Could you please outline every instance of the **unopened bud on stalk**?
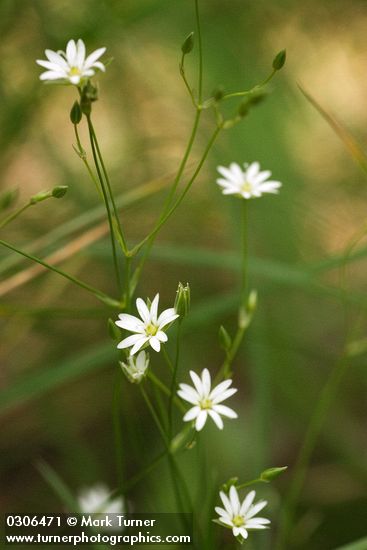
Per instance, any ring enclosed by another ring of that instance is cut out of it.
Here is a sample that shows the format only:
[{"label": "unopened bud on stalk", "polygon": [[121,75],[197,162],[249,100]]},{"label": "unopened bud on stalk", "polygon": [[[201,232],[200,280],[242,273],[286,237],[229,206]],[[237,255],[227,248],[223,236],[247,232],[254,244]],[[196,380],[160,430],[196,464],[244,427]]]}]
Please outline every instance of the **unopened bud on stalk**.
[{"label": "unopened bud on stalk", "polygon": [[66,194],[68,190],[68,186],[57,186],[53,188],[51,192],[53,198],[57,198],[57,199],[61,198]]},{"label": "unopened bud on stalk", "polygon": [[283,473],[288,467],[286,466],[284,467],[275,467],[267,469],[261,473],[260,478],[262,481],[269,482],[275,479]]},{"label": "unopened bud on stalk", "polygon": [[72,108],[70,112],[70,118],[71,122],[75,125],[79,124],[82,118],[82,113],[83,115],[79,102],[77,101],[75,101]]},{"label": "unopened bud on stalk", "polygon": [[248,297],[247,304],[247,310],[249,314],[253,314],[255,311],[257,307],[257,291],[255,290],[251,290]]},{"label": "unopened bud on stalk", "polygon": [[281,69],[284,65],[286,60],[286,50],[284,49],[285,50],[281,50],[275,57],[272,64],[273,69],[277,71]]},{"label": "unopened bud on stalk", "polygon": [[11,206],[13,205],[17,198],[18,194],[18,190],[16,189],[11,189],[4,191],[0,196],[0,210],[5,210]]},{"label": "unopened bud on stalk", "polygon": [[219,340],[221,348],[226,352],[230,350],[232,342],[232,340],[229,334],[223,325],[220,326],[218,337],[219,335]]},{"label": "unopened bud on stalk", "polygon": [[225,93],[224,89],[221,87],[219,87],[214,90],[212,95],[213,95],[214,100],[217,102],[221,101]]},{"label": "unopened bud on stalk", "polygon": [[181,321],[188,313],[190,309],[190,304],[191,298],[190,287],[188,283],[184,286],[180,281],[176,293],[176,297],[174,307],[176,312],[180,317]]},{"label": "unopened bud on stalk", "polygon": [[194,32],[191,32],[186,38],[183,43],[181,47],[181,50],[184,55],[188,54],[193,50],[194,44]]},{"label": "unopened bud on stalk", "polygon": [[222,485],[221,490],[228,494],[229,491],[231,486],[236,486],[238,482],[239,477],[231,477],[227,482]]}]

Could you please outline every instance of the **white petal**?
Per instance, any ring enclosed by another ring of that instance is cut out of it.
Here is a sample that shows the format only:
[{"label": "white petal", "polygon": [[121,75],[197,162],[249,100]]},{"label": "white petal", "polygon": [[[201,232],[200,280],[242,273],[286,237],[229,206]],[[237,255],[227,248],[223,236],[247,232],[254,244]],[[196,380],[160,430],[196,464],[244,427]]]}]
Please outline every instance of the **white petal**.
[{"label": "white petal", "polygon": [[168,340],[168,338],[166,334],[162,331],[158,331],[156,335],[156,338],[162,342],[167,342]]},{"label": "white petal", "polygon": [[158,325],[160,329],[172,322],[177,318],[179,317],[174,308],[170,308],[165,310],[160,314],[160,315],[157,320],[157,325]]},{"label": "white petal", "polygon": [[80,68],[82,68],[84,63],[86,51],[84,42],[82,41],[84,40],[79,39],[77,43],[76,63],[76,65]]},{"label": "white petal", "polygon": [[236,388],[231,388],[227,390],[226,390],[213,399],[213,403],[216,404],[220,403],[228,398],[238,391]]},{"label": "white petal", "polygon": [[202,382],[202,385],[205,395],[209,395],[211,387],[211,378],[209,370],[206,367],[202,372],[201,378]]},{"label": "white petal", "polygon": [[201,431],[205,424],[207,419],[207,411],[205,410],[201,410],[196,420],[195,427],[197,431]]},{"label": "white petal", "polygon": [[227,495],[222,491],[220,491],[220,497],[226,510],[230,517],[234,515],[234,512],[232,508],[231,503]]},{"label": "white petal", "polygon": [[119,320],[115,322],[116,325],[126,330],[133,332],[145,332],[145,328],[144,325],[140,319],[132,315],[128,314],[119,314]]},{"label": "white petal", "polygon": [[76,56],[76,45],[74,40],[70,40],[67,45],[66,50],[66,55],[67,61],[70,66],[75,66]]},{"label": "white petal", "polygon": [[267,501],[259,501],[254,505],[249,508],[246,513],[246,518],[249,519],[256,515],[258,513],[267,505]]},{"label": "white petal", "polygon": [[81,79],[81,75],[73,75],[69,77],[69,80],[72,84],[77,85],[79,84]]},{"label": "white petal", "polygon": [[180,387],[180,391],[185,395],[184,399],[194,404],[197,404],[200,399],[200,396],[194,388],[186,384],[182,383],[178,386]]},{"label": "white petal", "polygon": [[95,68],[96,68],[104,72],[105,72],[106,68],[104,64],[102,62],[98,62],[98,61],[94,63],[93,63],[92,67]]},{"label": "white petal", "polygon": [[213,410],[210,410],[209,408],[208,413],[211,417],[215,423],[217,427],[221,430],[223,429],[223,422],[219,414]]},{"label": "white petal", "polygon": [[230,517],[231,517],[226,510],[222,508],[217,506],[216,508],[215,506],[215,512],[220,516],[221,516],[220,520],[224,519],[228,519],[226,520],[230,521]]},{"label": "white petal", "polygon": [[134,355],[137,351],[139,351],[144,344],[149,340],[149,337],[147,337],[141,336],[141,337],[140,341],[137,341],[130,351],[130,355]]},{"label": "white petal", "polygon": [[229,492],[229,497],[232,509],[234,513],[234,515],[238,515],[240,512],[240,503],[238,493],[236,487],[232,485]]},{"label": "white petal", "polygon": [[40,75],[40,79],[43,80],[53,80],[64,79],[65,77],[64,73],[53,71],[46,71]]},{"label": "white petal", "polygon": [[254,491],[250,491],[252,492],[249,492],[242,503],[240,511],[241,516],[242,515],[246,515],[247,512],[251,506],[256,494],[256,492]]},{"label": "white petal", "polygon": [[156,336],[152,336],[149,340],[149,343],[152,348],[157,352],[159,352],[161,347],[161,345],[160,341]]},{"label": "white petal", "polygon": [[158,311],[159,297],[159,293],[157,293],[153,300],[151,304],[150,311],[150,318],[153,323],[157,325],[158,325],[157,320]]},{"label": "white petal", "polygon": [[141,298],[137,298],[136,302],[136,306],[140,316],[144,322],[144,323],[148,324],[151,320],[151,318],[149,310],[146,304]]},{"label": "white petal", "polygon": [[245,539],[249,538],[248,537],[248,533],[246,529],[244,528],[246,527],[241,527],[240,530],[240,535]]},{"label": "white petal", "polygon": [[123,349],[134,345],[142,340],[146,340],[144,336],[140,334],[135,334],[137,335],[132,335],[122,340],[117,346],[118,349]]},{"label": "white petal", "polygon": [[226,406],[222,405],[213,405],[212,409],[217,413],[223,416],[234,419],[239,417],[238,416],[237,413],[230,408]]},{"label": "white petal", "polygon": [[41,66],[49,70],[54,71],[63,72],[62,67],[60,67],[60,65],[53,63],[49,61],[41,60],[36,60],[36,63]]},{"label": "white petal", "polygon": [[218,166],[217,169],[220,174],[230,182],[234,183],[238,183],[239,181],[243,182],[243,175],[242,170],[238,167],[241,172],[241,176],[239,179],[239,172],[234,173],[228,168],[222,166]]},{"label": "white petal", "polygon": [[203,398],[204,394],[202,383],[200,378],[194,371],[190,370],[190,375],[192,380],[199,395]]},{"label": "white petal", "polygon": [[225,380],[213,388],[213,389],[210,394],[210,398],[213,399],[222,393],[232,384],[232,380],[231,379],[227,379]]},{"label": "white petal", "polygon": [[246,526],[248,526],[248,528],[255,528],[255,526],[260,525],[267,525],[271,523],[267,518],[258,517],[254,518],[246,519]]},{"label": "white petal", "polygon": [[199,400],[198,397],[199,396],[194,395],[181,389],[177,391],[177,393],[181,398],[182,399],[192,404],[197,405]]},{"label": "white petal", "polygon": [[106,51],[106,47],[103,47],[98,49],[93,52],[86,58],[84,66],[87,68],[91,67],[105,52]]},{"label": "white petal", "polygon": [[254,162],[250,164],[246,171],[246,179],[251,180],[255,175],[256,177],[259,171],[260,167],[260,166],[258,162]]},{"label": "white petal", "polygon": [[50,60],[49,61],[57,65],[61,68],[67,69],[69,68],[67,63],[65,59],[58,53],[48,49],[46,49],[45,52],[46,57]]},{"label": "white petal", "polygon": [[271,176],[271,172],[269,170],[265,170],[258,173],[253,179],[256,184],[262,183],[266,180]]},{"label": "white petal", "polygon": [[201,410],[199,406],[194,406],[196,407],[192,407],[185,415],[184,414],[183,421],[191,421],[197,417]]}]

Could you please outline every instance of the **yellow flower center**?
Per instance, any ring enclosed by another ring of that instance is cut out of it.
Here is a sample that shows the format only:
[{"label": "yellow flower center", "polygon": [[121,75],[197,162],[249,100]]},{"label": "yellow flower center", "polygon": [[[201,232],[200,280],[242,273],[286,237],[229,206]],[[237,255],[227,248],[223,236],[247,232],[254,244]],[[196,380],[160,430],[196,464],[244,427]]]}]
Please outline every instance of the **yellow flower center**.
[{"label": "yellow flower center", "polygon": [[152,324],[150,324],[146,326],[145,330],[147,335],[152,336],[156,335],[156,334],[158,331],[158,327]]},{"label": "yellow flower center", "polygon": [[79,68],[74,66],[75,67],[71,67],[69,71],[69,76],[77,76],[81,75],[81,72]]},{"label": "yellow flower center", "polygon": [[209,399],[203,399],[200,403],[200,407],[205,410],[213,408],[212,407],[212,401]]},{"label": "yellow flower center", "polygon": [[247,181],[245,181],[242,185],[242,191],[245,192],[251,193],[252,189],[252,184]]},{"label": "yellow flower center", "polygon": [[244,518],[242,516],[238,515],[233,518],[232,522],[235,527],[240,527],[244,525],[245,523]]}]

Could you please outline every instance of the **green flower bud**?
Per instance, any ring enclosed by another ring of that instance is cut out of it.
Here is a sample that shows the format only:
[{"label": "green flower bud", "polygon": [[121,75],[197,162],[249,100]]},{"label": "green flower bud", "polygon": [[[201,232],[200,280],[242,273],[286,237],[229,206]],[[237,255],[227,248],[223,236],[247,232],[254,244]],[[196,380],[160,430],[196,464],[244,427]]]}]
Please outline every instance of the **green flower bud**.
[{"label": "green flower bud", "polygon": [[4,210],[8,208],[13,205],[17,198],[18,194],[18,190],[16,189],[11,189],[4,191],[0,196],[0,210]]},{"label": "green flower bud", "polygon": [[183,43],[181,47],[181,50],[184,55],[188,54],[193,50],[194,44],[194,32],[191,32],[186,38]]},{"label": "green flower bud", "polygon": [[238,111],[239,116],[242,118],[246,116],[248,114],[249,110],[249,102],[247,99],[240,104]]},{"label": "green flower bud", "polygon": [[212,95],[213,95],[215,101],[217,102],[221,101],[223,97],[225,92],[223,88],[221,87],[219,87],[214,90]]},{"label": "green flower bud", "polygon": [[251,290],[248,297],[247,302],[247,310],[249,314],[253,314],[255,312],[257,305],[257,291],[255,290]]},{"label": "green flower bud", "polygon": [[70,118],[71,122],[75,125],[79,124],[82,118],[82,111],[80,105],[78,101],[75,101],[72,108],[70,112]]},{"label": "green flower bud", "polygon": [[239,477],[231,477],[227,482],[222,485],[221,489],[226,493],[228,493],[230,489],[231,486],[236,486],[238,482]]},{"label": "green flower bud", "polygon": [[66,194],[68,190],[68,186],[57,186],[53,188],[51,193],[53,198],[57,198],[57,199],[61,198]]},{"label": "green flower bud", "polygon": [[180,281],[176,293],[176,297],[174,306],[175,310],[180,316],[181,321],[188,313],[190,309],[190,302],[191,298],[190,287],[188,283],[184,286]]},{"label": "green flower bud", "polygon": [[232,340],[229,334],[223,325],[221,325],[219,331],[219,335],[218,333],[220,345],[223,350],[227,352],[231,349]]},{"label": "green flower bud", "polygon": [[285,471],[288,467],[286,466],[284,467],[275,467],[267,469],[261,473],[260,478],[262,481],[269,482],[275,479]]},{"label": "green flower bud", "polygon": [[284,65],[286,60],[286,50],[284,49],[285,50],[281,50],[275,57],[272,64],[273,69],[277,71],[281,69]]}]

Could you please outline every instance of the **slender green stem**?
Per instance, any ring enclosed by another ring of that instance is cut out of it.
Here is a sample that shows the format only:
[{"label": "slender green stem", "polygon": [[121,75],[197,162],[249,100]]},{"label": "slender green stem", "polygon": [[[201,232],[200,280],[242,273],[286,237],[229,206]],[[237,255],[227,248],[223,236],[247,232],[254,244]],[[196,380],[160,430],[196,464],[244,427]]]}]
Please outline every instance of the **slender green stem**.
[{"label": "slender green stem", "polygon": [[184,82],[186,88],[189,94],[193,104],[195,108],[197,108],[197,104],[192,90],[190,86],[186,77],[184,63],[185,58],[185,54],[182,54],[182,56],[181,61],[179,66],[180,72],[180,74]]},{"label": "slender green stem", "polygon": [[74,130],[77,142],[77,151],[74,147],[79,157],[82,161],[86,168],[90,177],[94,184],[101,199],[104,200],[103,195],[100,184],[99,183],[92,170],[86,157],[86,153],[83,147],[82,146],[80,139],[77,125],[74,125]]},{"label": "slender green stem", "polygon": [[165,360],[168,366],[172,373],[174,372],[174,367],[172,362],[169,356],[167,350],[166,352],[165,346],[162,346],[162,352]]},{"label": "slender green stem", "polygon": [[178,327],[176,338],[176,352],[173,372],[172,377],[170,393],[168,407],[168,422],[169,430],[168,428],[169,439],[171,440],[172,435],[173,419],[173,399],[175,394],[178,368],[180,348],[181,321],[179,322]]},{"label": "slender green stem", "polygon": [[169,442],[163,426],[160,421],[158,415],[155,410],[153,405],[150,400],[146,392],[141,384],[139,385],[140,389],[140,390],[149,410],[161,436],[163,441],[164,442],[167,449],[169,449]]},{"label": "slender green stem", "polygon": [[[197,108],[193,127],[183,157],[173,183],[167,195],[162,211],[158,220],[158,224],[163,219],[168,210],[176,191],[177,187],[181,180],[183,174],[192,149],[193,144],[195,140],[202,111]],[[136,270],[136,278],[139,279],[143,268],[146,261],[149,256],[150,252],[155,240],[156,234],[150,238],[147,246]]]},{"label": "slender green stem", "polygon": [[156,225],[152,232],[139,243],[130,251],[130,255],[132,256],[139,252],[142,247],[147,242],[154,236],[158,233],[161,228],[165,223],[171,216],[179,206],[183,200],[190,189],[201,169],[207,157],[209,152],[215,141],[222,127],[217,127],[213,133],[201,158],[193,175],[187,184],[182,192],[176,200],[171,207],[163,217]]},{"label": "slender green stem", "polygon": [[[148,370],[148,377],[156,386],[161,392],[162,393],[169,397],[171,394],[170,390],[154,373],[150,370]],[[177,408],[181,410],[181,412],[185,413],[186,409],[182,402],[176,397],[173,397],[173,402]]]},{"label": "slender green stem", "polygon": [[198,86],[198,99],[200,105],[202,100],[203,66],[203,61],[202,42],[201,29],[199,9],[199,1],[195,0],[195,12],[197,29],[198,35],[199,57],[199,63]]},{"label": "slender green stem", "polygon": [[248,90],[241,91],[228,94],[225,94],[222,99],[224,100],[233,98],[238,97],[242,97],[250,95],[259,90],[263,87],[267,85],[277,72],[276,70],[273,70],[271,74],[260,84],[259,84]]},{"label": "slender green stem", "polygon": [[1,245],[31,260],[56,273],[66,278],[71,282],[88,291],[104,303],[110,306],[115,307],[121,307],[121,303],[108,296],[108,295],[86,283],[63,271],[32,255],[25,252],[6,242],[7,241],[0,240],[0,245]]},{"label": "slender green stem", "polygon": [[242,265],[242,271],[241,294],[241,306],[245,307],[246,302],[247,298],[248,276],[248,234],[247,205],[247,201],[245,198],[242,202]]},{"label": "slender green stem", "polygon": [[32,204],[30,202],[10,214],[1,221],[0,222],[0,230],[4,227],[19,216],[22,213],[29,208]]},{"label": "slender green stem", "polygon": [[121,240],[122,248],[125,255],[127,254],[128,249],[125,237],[123,232],[118,213],[108,174],[105,165],[98,142],[97,138],[92,121],[90,116],[86,118],[88,118],[88,125],[92,133],[93,138],[96,149],[101,165],[107,187],[110,198],[112,205],[116,223],[117,227],[117,231],[119,236]]},{"label": "slender green stem", "polygon": [[131,299],[131,290],[130,286],[131,270],[131,262],[132,258],[127,256],[125,258],[125,274],[124,295],[124,299],[126,306],[125,311],[128,312],[130,311]]},{"label": "slender green stem", "polygon": [[104,182],[99,164],[93,132],[93,128],[90,117],[87,117],[89,133],[90,141],[92,152],[93,157],[96,169],[100,183],[103,196],[107,213],[108,220],[109,226],[113,260],[118,287],[120,294],[122,291],[122,284],[120,270],[117,255],[115,239],[115,232],[110,208],[109,199],[105,187]]}]

